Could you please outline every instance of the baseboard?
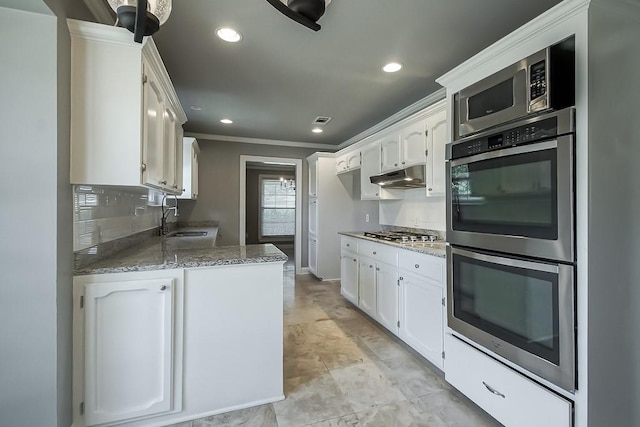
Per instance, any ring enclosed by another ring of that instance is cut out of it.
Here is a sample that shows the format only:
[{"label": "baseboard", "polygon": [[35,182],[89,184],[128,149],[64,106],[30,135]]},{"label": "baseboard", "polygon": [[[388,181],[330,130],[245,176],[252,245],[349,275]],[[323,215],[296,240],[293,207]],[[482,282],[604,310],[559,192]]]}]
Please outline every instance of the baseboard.
[{"label": "baseboard", "polygon": [[310,274],[309,268],[307,267],[303,267],[295,274],[298,275],[306,275]]}]

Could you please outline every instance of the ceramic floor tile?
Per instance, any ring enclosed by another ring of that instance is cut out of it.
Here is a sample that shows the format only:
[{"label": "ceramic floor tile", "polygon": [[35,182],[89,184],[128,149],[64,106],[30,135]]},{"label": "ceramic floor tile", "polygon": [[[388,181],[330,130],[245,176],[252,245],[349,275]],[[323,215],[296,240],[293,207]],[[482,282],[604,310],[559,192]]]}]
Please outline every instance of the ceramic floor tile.
[{"label": "ceramic floor tile", "polygon": [[367,335],[363,335],[359,337],[381,360],[385,360],[395,358],[412,358],[412,356],[397,340],[392,338],[383,332],[375,331],[374,333]]},{"label": "ceramic floor tile", "polygon": [[355,412],[331,375],[327,373],[316,378],[302,377],[293,378],[285,381],[285,400],[273,403],[279,427],[299,427],[316,422],[339,417]]},{"label": "ceramic floor tile", "polygon": [[417,410],[423,413],[434,414],[441,418],[449,427],[461,427],[465,426],[484,427],[498,427],[502,425],[496,421],[479,408],[473,404],[465,397],[452,388],[445,390],[419,397],[418,401],[412,401]]},{"label": "ceramic floor tile", "polygon": [[416,357],[399,357],[379,361],[377,365],[385,374],[395,386],[399,388],[408,399],[445,390],[447,386],[444,379],[437,374],[422,361]]},{"label": "ceramic floor tile", "polygon": [[275,413],[272,404],[243,409],[223,414],[217,415],[194,421],[192,427],[233,427],[237,426],[250,427],[278,427]]},{"label": "ceramic floor tile", "polygon": [[406,397],[400,392],[374,363],[363,363],[343,368],[337,369],[330,371],[331,374],[340,388],[346,396],[349,402],[356,412],[363,411],[375,406],[393,402],[406,400]]},{"label": "ceramic floor tile", "polygon": [[444,421],[435,414],[422,414],[415,409],[412,404],[406,401],[402,401],[380,406],[357,414],[358,420],[358,426],[369,427],[447,427]]}]

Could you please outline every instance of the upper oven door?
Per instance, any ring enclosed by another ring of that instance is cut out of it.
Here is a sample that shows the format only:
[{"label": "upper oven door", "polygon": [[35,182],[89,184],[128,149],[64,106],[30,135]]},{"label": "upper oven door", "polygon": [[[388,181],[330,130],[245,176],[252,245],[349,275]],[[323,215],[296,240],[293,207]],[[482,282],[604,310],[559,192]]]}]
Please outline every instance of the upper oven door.
[{"label": "upper oven door", "polygon": [[454,130],[455,139],[504,123],[523,117],[533,112],[542,111],[548,107],[548,79],[549,49],[544,49],[462,90],[458,94],[455,106],[458,120],[458,125]]},{"label": "upper oven door", "polygon": [[574,184],[573,133],[552,140],[494,151],[456,160],[450,160],[447,164],[447,240],[453,244],[572,263],[574,259]]}]

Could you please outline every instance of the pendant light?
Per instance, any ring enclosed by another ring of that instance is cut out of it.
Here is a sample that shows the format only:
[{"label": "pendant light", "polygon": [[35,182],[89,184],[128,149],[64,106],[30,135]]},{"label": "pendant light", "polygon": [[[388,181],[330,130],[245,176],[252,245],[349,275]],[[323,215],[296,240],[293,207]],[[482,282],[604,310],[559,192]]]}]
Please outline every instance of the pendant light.
[{"label": "pendant light", "polygon": [[170,15],[172,6],[172,0],[108,0],[109,5],[116,12],[120,25],[126,28],[134,34],[134,41],[138,43],[142,42],[143,36],[148,36],[153,34],[159,29],[160,25],[164,24]]},{"label": "pendant light", "polygon": [[332,1],[330,0],[286,0],[286,6],[284,3],[285,0],[267,0],[272,6],[289,18],[315,31],[321,30],[321,26],[316,22],[324,15],[326,6]]}]

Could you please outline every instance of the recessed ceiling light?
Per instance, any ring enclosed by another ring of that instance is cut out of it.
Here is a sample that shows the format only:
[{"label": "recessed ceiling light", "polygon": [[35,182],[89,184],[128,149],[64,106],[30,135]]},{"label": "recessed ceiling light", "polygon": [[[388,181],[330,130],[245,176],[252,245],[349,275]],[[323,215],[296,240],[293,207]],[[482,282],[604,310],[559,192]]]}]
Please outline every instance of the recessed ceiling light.
[{"label": "recessed ceiling light", "polygon": [[323,129],[316,127],[317,128],[313,128],[312,131],[314,133],[322,133],[323,131]]},{"label": "recessed ceiling light", "polygon": [[190,108],[191,110],[196,111],[201,111],[203,107],[195,105],[191,105]]},{"label": "recessed ceiling light", "polygon": [[233,122],[233,121],[227,118],[223,118],[225,119],[221,119],[220,122],[226,124],[232,124]]},{"label": "recessed ceiling light", "polygon": [[391,73],[399,71],[402,67],[402,66],[400,63],[392,62],[387,64],[381,69],[386,72]]},{"label": "recessed ceiling light", "polygon": [[227,27],[223,27],[216,30],[216,35],[221,39],[225,41],[233,43],[238,42],[242,39],[242,35],[234,29]]}]

